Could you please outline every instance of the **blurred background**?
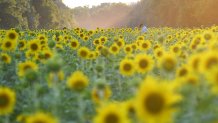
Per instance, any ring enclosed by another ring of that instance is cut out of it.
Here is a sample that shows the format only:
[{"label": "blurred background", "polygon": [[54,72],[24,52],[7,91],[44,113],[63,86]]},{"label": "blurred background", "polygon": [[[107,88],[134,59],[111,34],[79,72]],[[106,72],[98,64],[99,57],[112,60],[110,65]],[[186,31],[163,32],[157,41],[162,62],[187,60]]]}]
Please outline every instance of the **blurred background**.
[{"label": "blurred background", "polygon": [[218,0],[125,0],[117,2],[112,0],[71,0],[0,0],[0,28],[3,29],[13,28],[32,29],[60,29],[65,27],[70,28],[77,27],[81,27],[89,29],[93,29],[97,27],[105,28],[118,27],[137,27],[141,24],[145,24],[150,27],[161,27],[165,26],[178,27],[191,27],[210,26],[218,23]]}]

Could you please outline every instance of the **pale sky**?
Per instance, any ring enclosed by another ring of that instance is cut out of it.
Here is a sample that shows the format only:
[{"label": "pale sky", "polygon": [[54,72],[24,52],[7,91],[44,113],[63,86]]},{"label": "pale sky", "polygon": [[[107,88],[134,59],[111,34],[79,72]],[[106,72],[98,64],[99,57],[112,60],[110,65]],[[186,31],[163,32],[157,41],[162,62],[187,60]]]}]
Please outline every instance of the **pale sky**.
[{"label": "pale sky", "polygon": [[68,7],[73,8],[80,6],[85,6],[89,5],[87,6],[92,7],[94,5],[100,5],[102,3],[114,3],[114,2],[118,3],[120,2],[130,4],[130,3],[134,3],[139,1],[141,0],[63,0],[63,1]]}]

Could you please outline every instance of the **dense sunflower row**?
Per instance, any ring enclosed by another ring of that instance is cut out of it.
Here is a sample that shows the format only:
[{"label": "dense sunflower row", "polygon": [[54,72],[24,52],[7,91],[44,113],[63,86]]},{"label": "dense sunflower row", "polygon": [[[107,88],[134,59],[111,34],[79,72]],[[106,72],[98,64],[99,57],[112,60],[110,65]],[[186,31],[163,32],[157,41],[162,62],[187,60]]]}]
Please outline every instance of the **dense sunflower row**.
[{"label": "dense sunflower row", "polygon": [[218,122],[218,95],[218,27],[214,26],[209,28],[182,29],[164,28],[150,28],[147,33],[142,34],[138,28],[132,29],[128,28],[118,29],[113,28],[109,29],[104,29],[88,30],[80,28],[59,30],[19,30],[15,29],[5,30],[0,30],[0,123],[108,123],[169,123],[173,122],[178,123],[213,123]]}]

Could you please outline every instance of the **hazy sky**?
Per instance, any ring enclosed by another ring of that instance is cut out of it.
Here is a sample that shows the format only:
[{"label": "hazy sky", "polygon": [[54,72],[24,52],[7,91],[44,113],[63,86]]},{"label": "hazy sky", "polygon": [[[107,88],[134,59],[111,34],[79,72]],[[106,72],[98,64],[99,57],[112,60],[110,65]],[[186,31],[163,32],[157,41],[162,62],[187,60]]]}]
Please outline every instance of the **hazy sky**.
[{"label": "hazy sky", "polygon": [[108,3],[117,2],[115,3],[121,2],[129,4],[135,2],[140,1],[138,0],[63,0],[63,1],[68,7],[72,8],[80,6],[84,6],[89,5],[87,6],[92,7],[94,5],[99,5],[99,4],[107,2]]}]

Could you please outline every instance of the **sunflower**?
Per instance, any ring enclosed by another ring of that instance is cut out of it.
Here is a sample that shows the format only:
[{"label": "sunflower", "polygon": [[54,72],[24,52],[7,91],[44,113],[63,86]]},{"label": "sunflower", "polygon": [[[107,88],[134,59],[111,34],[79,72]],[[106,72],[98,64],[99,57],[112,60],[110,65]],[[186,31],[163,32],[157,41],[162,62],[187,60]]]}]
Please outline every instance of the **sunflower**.
[{"label": "sunflower", "polygon": [[18,43],[18,49],[21,50],[25,50],[26,48],[26,41],[22,40],[19,40]]},{"label": "sunflower", "polygon": [[206,52],[206,53],[201,55],[201,57],[203,57],[202,61],[200,65],[200,71],[203,73],[212,69],[216,67],[217,69],[218,65],[218,56],[216,51],[210,51]]},{"label": "sunflower", "polygon": [[178,55],[181,53],[181,49],[179,44],[175,44],[177,45],[174,45],[170,47],[170,51],[175,54]]},{"label": "sunflower", "polygon": [[138,54],[135,58],[136,68],[137,72],[141,73],[145,73],[153,69],[154,63],[151,57],[145,54]]},{"label": "sunflower", "polygon": [[124,46],[125,45],[125,41],[120,39],[118,39],[120,40],[115,43],[120,47],[120,48]]},{"label": "sunflower", "polygon": [[26,61],[22,63],[19,63],[18,68],[18,75],[20,76],[24,76],[28,70],[30,70],[37,71],[38,69],[38,65],[34,62],[30,61]]},{"label": "sunflower", "polygon": [[148,40],[140,42],[139,46],[140,50],[146,51],[150,49],[151,47],[151,42]]},{"label": "sunflower", "polygon": [[74,71],[76,72],[72,73],[70,77],[68,77],[67,82],[67,86],[71,89],[78,91],[80,91],[84,89],[84,88],[88,86],[89,80],[87,76],[86,75],[85,76],[83,72],[79,71]]},{"label": "sunflower", "polygon": [[124,50],[125,53],[127,54],[131,54],[133,50],[131,46],[132,45],[125,45]]},{"label": "sunflower", "polygon": [[95,39],[93,42],[94,45],[100,45],[101,43],[99,39]]},{"label": "sunflower", "polygon": [[5,62],[3,63],[10,64],[11,62],[11,58],[8,54],[4,53],[0,54],[0,61]]},{"label": "sunflower", "polygon": [[189,59],[188,64],[190,66],[191,70],[196,71],[194,72],[199,72],[200,70],[201,56],[197,54],[196,55],[192,55]]},{"label": "sunflower", "polygon": [[89,55],[90,51],[87,47],[80,47],[77,52],[78,56],[82,58],[87,59]]},{"label": "sunflower", "polygon": [[16,95],[14,91],[9,88],[5,87],[0,87],[0,115],[6,115],[12,112],[13,111],[16,100]]},{"label": "sunflower", "polygon": [[214,94],[218,94],[218,69],[216,68],[212,68],[214,69],[210,70],[210,72],[206,72],[206,77],[208,81],[208,82],[211,86],[211,90]]},{"label": "sunflower", "polygon": [[[113,104],[109,104],[100,108],[99,110],[98,108],[98,113],[95,117],[93,121],[93,123],[128,123],[130,122],[128,118],[127,113],[124,109],[120,109],[120,108],[118,104],[111,103]],[[117,110],[118,109],[120,110]]]},{"label": "sunflower", "polygon": [[145,79],[143,83],[141,85],[138,91],[136,96],[135,103],[136,112],[140,120],[147,123],[168,123],[172,122],[172,115],[175,111],[175,109],[174,105],[180,101],[181,100],[181,96],[174,91],[174,89],[171,84],[169,84],[162,82],[161,83],[154,79],[150,77],[146,79]]},{"label": "sunflower", "polygon": [[155,50],[154,54],[157,59],[160,59],[164,54],[164,50],[161,48],[159,48]]},{"label": "sunflower", "polygon": [[118,54],[120,50],[120,48],[116,45],[118,44],[113,44],[109,49],[110,53],[114,55]]},{"label": "sunflower", "polygon": [[37,113],[36,113],[27,117],[26,122],[27,123],[58,123],[58,120],[54,117],[47,113],[39,112]]},{"label": "sunflower", "polygon": [[175,70],[177,66],[177,61],[175,56],[169,53],[168,55],[167,53],[162,56],[164,57],[161,57],[159,65],[161,69],[162,68],[164,70],[168,72],[171,72]]},{"label": "sunflower", "polygon": [[18,34],[15,30],[8,30],[6,33],[6,39],[14,41],[17,41],[19,35]]},{"label": "sunflower", "polygon": [[31,40],[33,41],[29,41],[28,44],[28,50],[30,50],[32,52],[36,52],[40,51],[41,47],[41,46],[38,40]]},{"label": "sunflower", "polygon": [[121,74],[125,76],[132,76],[135,72],[135,68],[134,61],[129,59],[125,59],[121,61],[120,64],[119,69]]},{"label": "sunflower", "polygon": [[203,36],[204,40],[207,41],[211,41],[215,40],[216,36],[214,33],[215,32],[209,31],[205,31],[202,36]]},{"label": "sunflower", "polygon": [[78,48],[80,46],[79,41],[74,39],[73,41],[72,39],[69,43],[70,48],[74,50]]},{"label": "sunflower", "polygon": [[51,51],[49,50],[45,50],[43,51],[44,59],[47,60],[53,57],[54,55],[55,54]]},{"label": "sunflower", "polygon": [[14,51],[16,48],[16,41],[11,40],[7,39],[6,39],[4,40],[3,41],[1,47],[3,51]]}]

